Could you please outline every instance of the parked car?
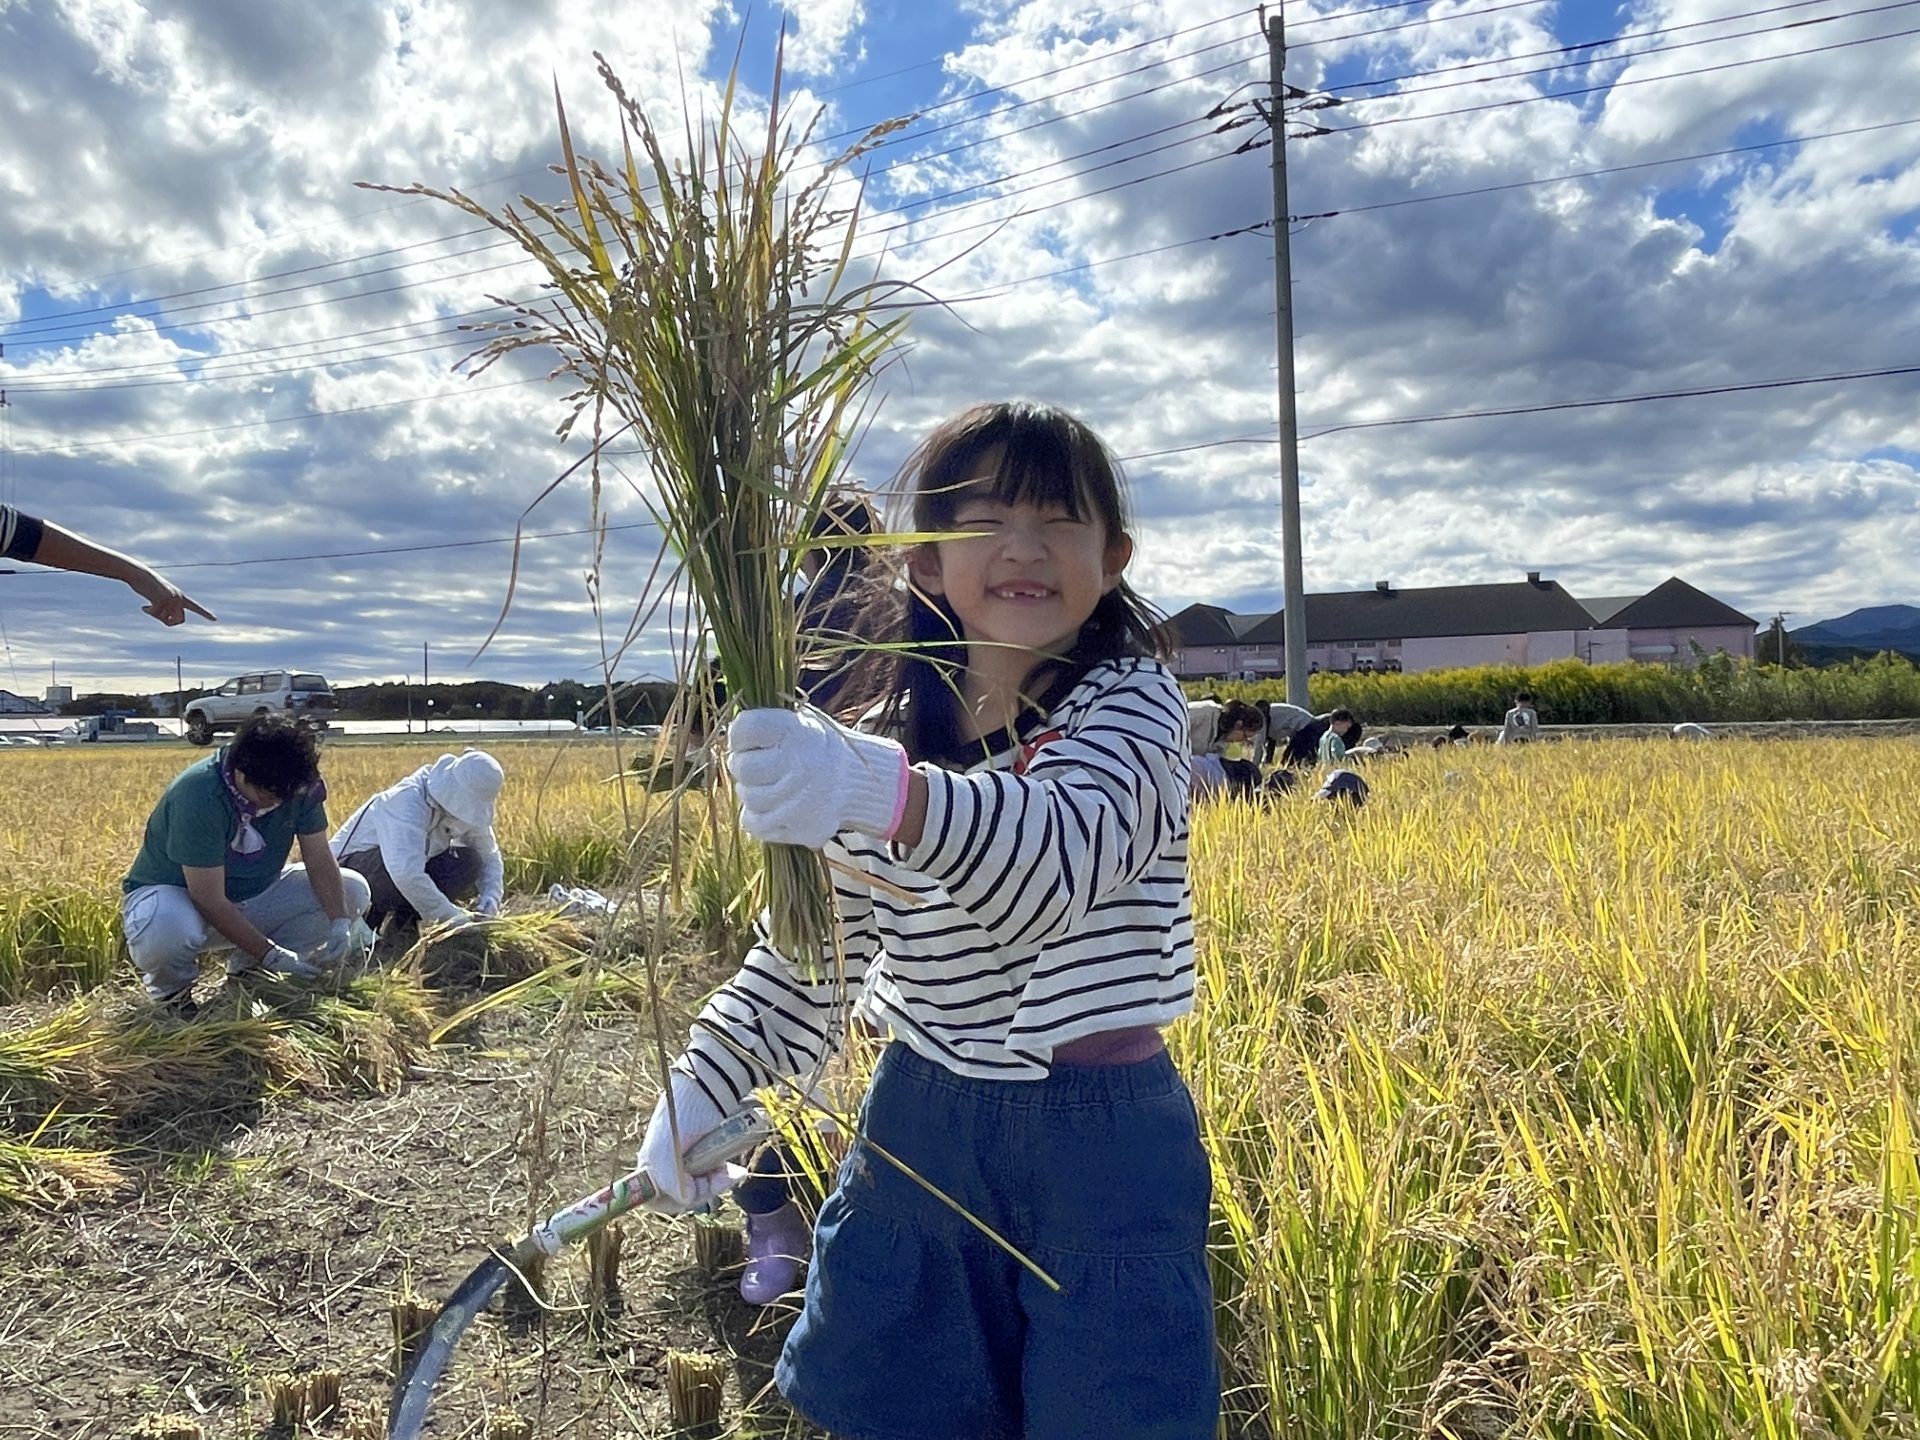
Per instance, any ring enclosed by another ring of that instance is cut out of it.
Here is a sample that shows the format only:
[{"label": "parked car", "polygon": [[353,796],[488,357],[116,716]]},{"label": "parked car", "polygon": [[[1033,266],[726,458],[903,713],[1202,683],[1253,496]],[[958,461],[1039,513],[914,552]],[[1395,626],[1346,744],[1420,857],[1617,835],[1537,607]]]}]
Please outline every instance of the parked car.
[{"label": "parked car", "polygon": [[195,745],[208,745],[218,732],[234,730],[251,715],[283,710],[318,728],[325,728],[325,713],[337,704],[326,678],[316,673],[279,670],[236,676],[212,692],[188,703],[184,712],[186,738]]}]

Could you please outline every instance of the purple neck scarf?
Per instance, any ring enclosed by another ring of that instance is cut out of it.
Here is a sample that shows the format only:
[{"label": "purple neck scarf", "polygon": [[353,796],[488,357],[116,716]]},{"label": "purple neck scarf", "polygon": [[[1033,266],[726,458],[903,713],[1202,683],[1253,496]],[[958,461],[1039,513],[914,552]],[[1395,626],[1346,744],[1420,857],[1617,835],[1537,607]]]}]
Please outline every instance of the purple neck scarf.
[{"label": "purple neck scarf", "polygon": [[[255,855],[265,848],[266,843],[254,824],[263,809],[241,792],[236,783],[230,752],[223,749],[218,769],[228,796],[236,808],[239,818],[238,826],[229,843],[229,852],[235,856],[248,857]],[[312,798],[324,801],[325,795],[324,781],[316,780],[313,784],[302,789],[295,798]]]}]

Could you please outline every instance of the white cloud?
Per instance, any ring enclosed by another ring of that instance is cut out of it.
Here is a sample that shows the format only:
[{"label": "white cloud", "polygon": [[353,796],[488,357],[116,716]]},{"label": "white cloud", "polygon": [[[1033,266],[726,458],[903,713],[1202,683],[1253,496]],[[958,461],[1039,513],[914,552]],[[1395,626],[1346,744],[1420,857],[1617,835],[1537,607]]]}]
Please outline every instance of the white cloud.
[{"label": "white cloud", "polygon": [[825,75],[833,73],[845,62],[857,62],[865,52],[855,36],[866,15],[864,0],[781,0],[782,9],[798,23],[786,44],[785,57],[788,67],[797,75]]},{"label": "white cloud", "polygon": [[[1920,306],[1920,126],[1726,158],[1370,212],[1367,205],[1899,119],[1884,97],[1920,90],[1920,46],[1908,40],[1438,119],[1434,112],[1880,33],[1850,20],[1623,62],[1340,108],[1317,117],[1337,128],[1404,115],[1424,117],[1296,143],[1290,154],[1295,211],[1344,210],[1294,237],[1302,427],[1857,370],[1920,360],[1901,317]],[[351,189],[355,179],[460,183],[497,205],[554,157],[553,69],[583,147],[606,150],[615,118],[591,71],[595,46],[660,114],[709,101],[708,4],[681,0],[639,28],[617,4],[124,5],[76,2],[60,10],[0,5],[0,319],[34,286],[79,309],[318,266],[471,228],[452,210]],[[1197,0],[1104,13],[1065,0],[983,9],[971,45],[949,57],[942,94],[1001,84],[1005,113],[929,134],[967,111],[949,107],[873,154],[865,253],[887,244],[889,275],[919,275],[955,309],[919,311],[859,468],[877,481],[936,420],[973,400],[1022,393],[1080,410],[1126,455],[1273,431],[1271,240],[1259,234],[1203,241],[1269,214],[1267,152],[1226,157],[1258,127],[1215,133],[1209,109],[1260,93],[1266,60],[1249,20],[1129,49],[1220,13]],[[296,290],[329,270],[255,282],[242,320],[183,296],[113,325],[15,331],[0,376],[14,390],[12,482],[19,501],[158,559],[220,560],[499,538],[578,449],[553,444],[556,388],[478,388],[540,369],[495,370],[471,388],[447,368],[465,350],[451,318],[530,283],[484,233],[357,263],[354,283]],[[1890,454],[1920,452],[1912,377],[1627,407],[1328,434],[1303,446],[1308,580],[1315,587],[1506,578],[1537,567],[1591,593],[1623,593],[1678,572],[1750,611],[1812,614],[1914,595],[1916,471]],[[231,623],[165,634],[89,580],[0,578],[0,600],[17,656],[121,679],[156,672],[183,646],[213,675],[307,639],[299,659],[347,676],[401,674],[426,638],[451,653],[486,634],[505,588],[505,545],[181,572]],[[1244,444],[1133,462],[1142,581],[1169,608],[1193,599],[1270,603],[1278,591],[1277,486],[1272,446]],[[1334,46],[1307,42],[1358,27],[1289,7],[1293,81],[1311,89],[1343,58],[1382,76],[1563,44],[1538,9],[1456,20]],[[586,540],[531,541],[513,617],[484,671],[533,679],[587,668]],[[389,360],[221,383],[59,393],[31,389],[36,375],[164,376],[212,345],[252,369],[298,364],[324,341],[343,359],[377,345]],[[789,62],[830,74],[864,51],[881,67],[925,56],[842,0],[800,8]],[[609,598],[630,604],[652,555],[645,530],[612,536]],[[583,527],[586,491],[569,486],[532,514],[533,530]],[[1623,29],[1706,19],[1706,0],[1641,5]],[[645,518],[629,488],[609,480],[617,520]],[[205,429],[205,435],[98,446],[112,436]],[[254,426],[320,409],[333,419]]]}]

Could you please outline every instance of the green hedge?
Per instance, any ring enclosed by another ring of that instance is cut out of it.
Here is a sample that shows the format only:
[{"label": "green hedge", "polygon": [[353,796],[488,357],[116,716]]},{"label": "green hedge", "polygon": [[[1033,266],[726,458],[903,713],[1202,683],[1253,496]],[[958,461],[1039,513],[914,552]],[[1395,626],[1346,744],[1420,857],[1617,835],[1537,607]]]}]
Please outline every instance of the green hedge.
[{"label": "green hedge", "polygon": [[[1717,722],[1811,719],[1842,720],[1920,718],[1920,667],[1893,654],[1820,669],[1756,665],[1717,653],[1688,668],[1629,663],[1591,665],[1571,658],[1536,667],[1494,666],[1412,673],[1315,674],[1309,684],[1315,713],[1344,705],[1369,724],[1438,725],[1499,723],[1517,689],[1531,689],[1544,724]],[[1284,700],[1283,682],[1200,682],[1189,683],[1189,693]]]}]

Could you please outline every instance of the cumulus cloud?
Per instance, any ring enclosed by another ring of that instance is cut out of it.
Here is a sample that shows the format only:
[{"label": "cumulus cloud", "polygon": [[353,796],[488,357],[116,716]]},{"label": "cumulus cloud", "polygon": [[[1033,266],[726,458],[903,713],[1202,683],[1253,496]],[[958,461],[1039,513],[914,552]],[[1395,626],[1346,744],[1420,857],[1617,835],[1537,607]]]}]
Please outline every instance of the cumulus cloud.
[{"label": "cumulus cloud", "polygon": [[[490,202],[551,185],[553,71],[588,149],[616,139],[589,54],[600,47],[649,106],[711,105],[717,3],[676,0],[639,28],[615,4],[164,5],[74,0],[62,6],[1,6],[0,307],[13,435],[0,495],[165,561],[231,623],[165,634],[87,580],[0,577],[0,599],[16,656],[127,682],[161,670],[183,646],[207,674],[282,660],[354,676],[399,675],[426,638],[451,654],[493,624],[523,508],[580,450],[553,443],[557,393],[533,361],[468,382],[451,371],[493,295],[523,295],[535,272],[451,210],[350,188],[356,179],[458,183]],[[1448,69],[1594,37],[1538,8],[1480,15],[1458,0],[1409,16],[1335,20],[1325,4],[1289,7],[1290,81],[1349,102],[1299,115],[1332,131],[1290,146],[1293,211],[1334,216],[1293,227],[1300,416],[1303,464],[1307,578],[1314,589],[1504,579],[1542,568],[1584,593],[1624,594],[1678,573],[1753,613],[1820,614],[1912,594],[1920,414],[1913,377],[1403,427],[1340,429],[1358,423],[1881,368],[1920,361],[1899,318],[1920,304],[1920,126],[1864,130],[1901,117],[1885,96],[1920,92],[1920,44],[1902,38],[1689,76],[1676,72],[1874,36],[1901,27],[1869,16],[1497,80],[1548,60]],[[1272,259],[1268,164],[1251,99],[1265,92],[1265,49],[1251,22],[1189,0],[1104,11],[1063,0],[976,6],[940,77],[894,99],[923,118],[866,156],[861,263],[952,303],[916,312],[858,469],[879,482],[938,418],[982,397],[1030,394],[1083,412],[1130,461],[1142,583],[1161,603],[1273,604],[1279,589]],[[531,680],[588,669],[595,649],[584,536],[525,545],[515,610],[483,672]],[[797,4],[789,63],[819,75],[928,58],[857,3]],[[610,535],[609,594],[630,603],[653,557],[649,532]],[[1705,0],[1637,4],[1619,28],[1660,29],[1712,18]],[[539,534],[587,525],[586,489],[567,486],[525,520]],[[1766,140],[1847,131],[1835,138],[1680,164],[1618,169]],[[610,475],[606,503],[616,524],[644,524],[640,496]],[[874,117],[884,91],[829,109],[833,130]],[[635,649],[634,668],[665,667],[658,635]],[[1688,40],[1766,26],[1756,20],[1672,33]],[[1405,17],[1436,21],[1389,34],[1340,38]],[[371,548],[379,557],[278,559]]]}]

